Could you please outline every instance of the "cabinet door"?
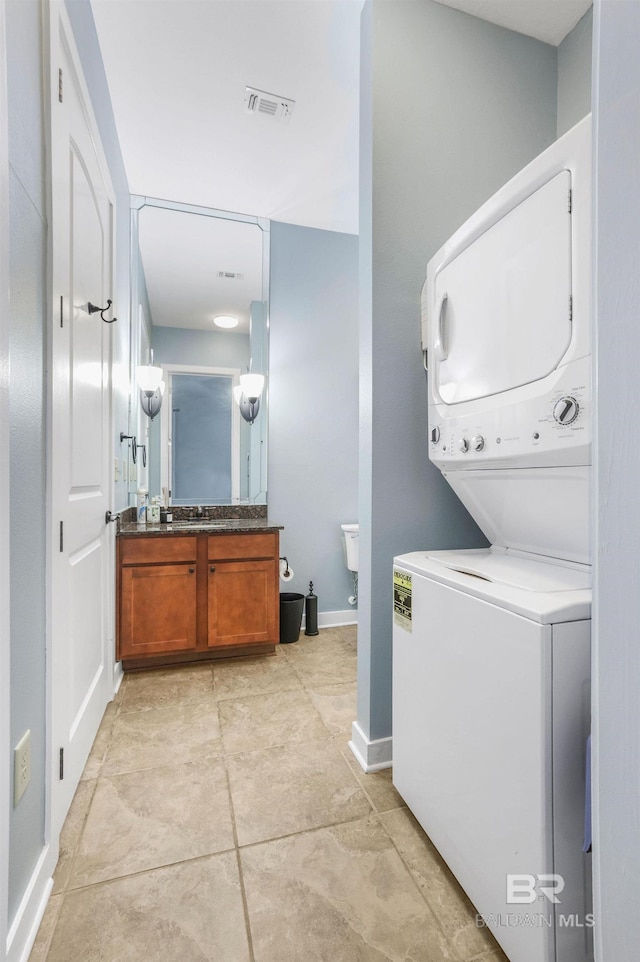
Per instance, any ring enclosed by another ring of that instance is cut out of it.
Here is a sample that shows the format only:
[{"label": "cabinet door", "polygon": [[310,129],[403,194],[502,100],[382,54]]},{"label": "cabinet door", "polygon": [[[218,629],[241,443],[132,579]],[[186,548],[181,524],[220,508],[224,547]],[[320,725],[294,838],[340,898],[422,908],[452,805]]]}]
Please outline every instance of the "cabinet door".
[{"label": "cabinet door", "polygon": [[208,647],[277,643],[278,619],[277,561],[217,562],[208,566]]},{"label": "cabinet door", "polygon": [[197,577],[195,564],[167,564],[123,567],[121,578],[121,607],[120,658],[128,658],[177,650],[194,649],[196,645],[196,595]]}]

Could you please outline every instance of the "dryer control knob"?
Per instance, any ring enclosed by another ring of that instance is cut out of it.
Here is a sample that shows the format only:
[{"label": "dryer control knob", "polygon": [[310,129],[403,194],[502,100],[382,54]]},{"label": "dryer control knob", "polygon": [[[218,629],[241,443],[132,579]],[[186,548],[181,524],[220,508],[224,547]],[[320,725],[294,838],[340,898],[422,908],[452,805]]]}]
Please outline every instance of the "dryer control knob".
[{"label": "dryer control knob", "polygon": [[441,435],[440,427],[436,425],[432,429],[430,433],[431,442],[435,444],[439,442]]},{"label": "dryer control knob", "polygon": [[573,423],[577,418],[579,411],[579,404],[575,398],[568,396],[558,400],[554,406],[553,413],[554,418],[560,424],[567,425]]},{"label": "dryer control knob", "polygon": [[472,446],[474,450],[479,452],[483,450],[485,443],[485,438],[481,435],[476,435],[472,440]]},{"label": "dryer control knob", "polygon": [[466,453],[469,451],[469,442],[467,438],[461,438],[458,443],[458,447],[461,453]]}]

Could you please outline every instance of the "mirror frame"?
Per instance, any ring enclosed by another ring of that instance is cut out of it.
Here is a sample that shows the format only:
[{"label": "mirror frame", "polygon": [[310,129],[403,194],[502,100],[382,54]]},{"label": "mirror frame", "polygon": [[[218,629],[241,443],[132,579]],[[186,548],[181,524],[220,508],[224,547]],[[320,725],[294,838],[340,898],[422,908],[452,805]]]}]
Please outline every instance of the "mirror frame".
[{"label": "mirror frame", "polygon": [[[130,290],[131,300],[129,342],[129,392],[128,435],[136,433],[139,405],[135,373],[136,364],[145,362],[137,359],[137,347],[134,341],[135,327],[139,320],[139,241],[139,221],[140,213],[144,207],[158,208],[254,225],[262,231],[262,300],[266,305],[265,386],[261,403],[260,436],[260,477],[262,484],[260,492],[247,502],[251,504],[267,504],[268,428],[269,346],[270,308],[269,300],[270,288],[270,220],[258,216],[241,214],[222,210],[160,199],[143,195],[131,194],[130,199]],[[129,502],[135,504],[135,492],[131,492],[131,482],[129,481]],[[147,465],[151,453],[147,452]],[[164,456],[161,451],[161,463]]]}]

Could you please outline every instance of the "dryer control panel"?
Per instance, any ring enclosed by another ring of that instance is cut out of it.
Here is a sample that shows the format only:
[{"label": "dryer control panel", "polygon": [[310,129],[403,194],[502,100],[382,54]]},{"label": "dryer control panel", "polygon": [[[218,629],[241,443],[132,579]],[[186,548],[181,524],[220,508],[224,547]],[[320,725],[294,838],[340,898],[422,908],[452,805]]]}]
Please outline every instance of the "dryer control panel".
[{"label": "dryer control panel", "polygon": [[516,399],[511,393],[510,404],[504,406],[496,405],[494,396],[483,408],[482,402],[456,405],[430,405],[429,452],[431,460],[443,469],[504,465],[541,466],[589,464],[591,460],[591,423],[590,358],[586,356],[554,372],[554,382],[547,392],[541,394],[537,383],[535,391],[522,387]]}]

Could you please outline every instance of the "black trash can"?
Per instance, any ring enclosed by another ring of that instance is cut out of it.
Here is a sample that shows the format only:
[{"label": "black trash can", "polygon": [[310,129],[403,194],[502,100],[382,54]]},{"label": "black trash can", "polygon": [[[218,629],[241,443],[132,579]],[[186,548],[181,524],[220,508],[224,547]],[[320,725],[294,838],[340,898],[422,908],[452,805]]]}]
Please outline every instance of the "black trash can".
[{"label": "black trash can", "polygon": [[300,633],[302,617],[304,605],[304,597],[302,594],[290,592],[280,593],[280,643],[291,643],[297,641]]}]

